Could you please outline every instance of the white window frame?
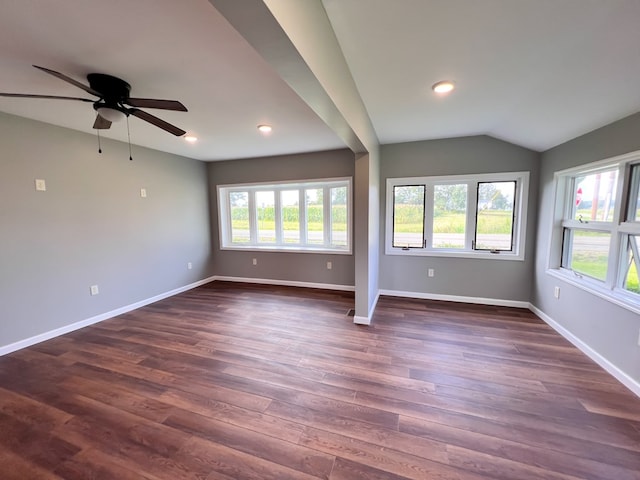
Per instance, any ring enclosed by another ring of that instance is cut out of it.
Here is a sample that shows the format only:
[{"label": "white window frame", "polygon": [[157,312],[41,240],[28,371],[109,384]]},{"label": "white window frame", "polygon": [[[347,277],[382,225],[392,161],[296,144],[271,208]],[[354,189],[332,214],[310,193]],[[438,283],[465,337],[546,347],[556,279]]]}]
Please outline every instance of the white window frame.
[{"label": "white window frame", "polygon": [[[640,165],[640,150],[630,153],[556,172],[554,176],[555,189],[554,212],[552,223],[549,254],[547,261],[547,274],[555,277],[629,310],[640,314],[640,295],[626,290],[622,287],[624,281],[622,273],[624,260],[627,250],[627,243],[630,235],[640,235],[640,221],[628,221],[626,217],[632,191],[631,178],[631,170],[633,165]],[[592,221],[584,222],[570,218],[574,199],[575,178],[583,175],[617,168],[618,174],[614,207],[614,216],[611,222]],[[563,266],[563,255],[569,255],[563,248],[565,227],[586,231],[598,231],[610,233],[610,240],[606,279],[602,281],[581,274]]]},{"label": "white window frame", "polygon": [[[221,250],[268,251],[310,253],[352,254],[352,181],[351,177],[332,178],[276,182],[249,183],[217,185],[219,238]],[[276,242],[272,243],[259,243],[257,237],[257,223],[255,203],[255,193],[261,191],[274,191],[275,227]],[[280,199],[280,191],[299,190],[299,201],[300,243],[283,243],[282,219]],[[233,192],[248,192],[249,226],[250,241],[246,243],[232,243],[231,213],[229,195]],[[323,189],[323,244],[308,243],[307,216],[305,193],[306,189]],[[346,203],[347,205],[346,246],[331,244],[332,231],[331,206],[331,188],[347,187]]]},{"label": "white window frame", "polygon": [[[476,258],[523,261],[525,254],[527,215],[529,184],[529,172],[505,172],[485,174],[444,176],[407,177],[399,178],[388,178],[386,182],[385,254],[389,255]],[[432,248],[427,241],[422,248],[414,248],[404,249],[393,246],[394,187],[408,185],[426,185],[425,218],[425,236],[429,236],[432,231],[433,219],[433,186],[444,184],[467,184],[467,213],[465,233],[465,249],[454,249]],[[516,181],[516,190],[514,202],[513,240],[512,251],[505,251],[493,252],[485,250],[474,250],[472,243],[475,235],[477,200],[477,184],[487,182],[509,182]]]}]

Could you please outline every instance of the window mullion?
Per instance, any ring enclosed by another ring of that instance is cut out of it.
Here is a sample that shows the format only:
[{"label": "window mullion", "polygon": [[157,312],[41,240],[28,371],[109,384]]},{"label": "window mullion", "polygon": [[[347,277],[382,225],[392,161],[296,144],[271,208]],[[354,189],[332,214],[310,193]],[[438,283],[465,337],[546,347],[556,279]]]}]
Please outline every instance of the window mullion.
[{"label": "window mullion", "polygon": [[304,188],[299,188],[299,203],[300,207],[299,212],[300,234],[300,242],[303,246],[308,244],[307,219],[307,210],[305,190]]},{"label": "window mullion", "polygon": [[469,182],[467,186],[467,204],[465,238],[465,250],[474,250],[475,248],[476,227],[477,209],[478,186],[478,182]]},{"label": "window mullion", "polygon": [[611,242],[608,263],[608,273],[606,281],[606,285],[612,289],[623,284],[622,275],[626,275],[626,271],[623,272],[622,265],[623,259],[626,255],[626,250],[628,239],[624,234],[624,223],[628,215],[630,194],[634,188],[629,180],[631,169],[630,164],[620,164],[618,171],[618,175],[616,191],[619,192],[615,199],[614,208],[615,215],[614,219],[614,223],[611,234]]},{"label": "window mullion", "polygon": [[227,191],[225,195],[219,195],[220,200],[222,203],[219,210],[224,211],[225,215],[224,223],[222,221],[223,229],[222,236],[225,244],[231,244],[232,240],[232,231],[233,227],[232,222],[232,212],[231,191]]},{"label": "window mullion", "polygon": [[619,232],[618,225],[613,225],[610,231],[611,232],[609,250],[609,254],[607,264],[607,274],[605,282],[605,286],[611,289],[615,287],[619,273],[619,262],[622,240],[622,236]]},{"label": "window mullion", "polygon": [[323,246],[330,246],[331,231],[330,230],[332,222],[331,215],[332,215],[331,208],[331,191],[330,187],[326,186],[323,189]]},{"label": "window mullion", "polygon": [[576,216],[574,215],[576,206],[574,203],[574,193],[577,189],[576,181],[575,177],[570,177],[572,178],[567,179],[566,185],[567,187],[564,193],[565,195],[563,217],[565,219],[572,219]]},{"label": "window mullion", "polygon": [[612,225],[608,264],[608,273],[606,281],[606,286],[612,289],[622,284],[621,276],[622,272],[621,265],[622,258],[626,253],[626,246],[622,225],[626,218],[628,209],[630,188],[629,176],[631,172],[630,164],[621,164],[618,169],[618,176],[616,189],[617,193],[614,204],[614,224]]},{"label": "window mullion", "polygon": [[519,220],[518,216],[519,214],[519,208],[518,201],[521,197],[518,190],[521,186],[521,182],[517,179],[514,183],[514,195],[513,202],[512,221],[511,244],[511,250],[515,252],[516,246],[517,238],[519,234],[519,228],[518,230]]},{"label": "window mullion", "polygon": [[275,231],[275,243],[278,245],[283,245],[283,224],[282,219],[281,196],[281,190],[275,188],[274,193],[274,209]]},{"label": "window mullion", "polygon": [[257,221],[257,215],[255,195],[255,190],[248,190],[249,220],[250,244],[256,244],[258,236],[257,231],[258,222]]},{"label": "window mullion", "polygon": [[621,166],[618,173],[618,177],[617,192],[621,193],[617,195],[614,207],[617,214],[613,221],[622,224],[629,220],[628,216],[629,216],[631,205],[630,206],[631,198],[635,195],[637,195],[638,181],[638,176],[632,176],[632,166],[628,164]]},{"label": "window mullion", "polygon": [[433,234],[434,212],[434,184],[428,182],[425,186],[424,200],[425,204],[424,209],[424,222],[423,247],[430,251],[433,247]]}]

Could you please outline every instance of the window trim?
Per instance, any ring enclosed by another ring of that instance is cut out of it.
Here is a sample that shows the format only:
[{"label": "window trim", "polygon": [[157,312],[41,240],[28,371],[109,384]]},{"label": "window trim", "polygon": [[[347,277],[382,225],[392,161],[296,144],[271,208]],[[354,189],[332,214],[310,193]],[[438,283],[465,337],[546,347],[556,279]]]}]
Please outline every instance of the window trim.
[{"label": "window trim", "polygon": [[[269,182],[261,182],[216,185],[219,238],[219,250],[242,251],[260,251],[333,254],[342,255],[351,255],[353,247],[353,196],[352,177],[331,177],[333,178],[312,179]],[[232,244],[231,240],[232,228],[231,210],[229,206],[229,193],[235,191],[249,191],[248,202],[250,225],[256,225],[255,191],[274,191],[275,229],[276,243],[266,243],[258,244],[256,235],[258,230],[250,228],[250,241],[245,244]],[[300,226],[300,241],[305,243],[290,245],[277,242],[282,241],[280,229],[282,225],[281,196],[280,191],[299,190]],[[329,195],[323,195],[323,231],[324,241],[323,245],[315,244],[307,244],[307,216],[305,189],[323,188],[329,190]],[[331,241],[331,203],[330,192],[333,187],[347,187],[346,248],[329,247],[326,243]]]},{"label": "window trim", "polygon": [[[385,244],[385,255],[450,257],[501,260],[524,261],[525,253],[529,188],[529,171],[524,171],[481,174],[407,177],[387,178],[386,183]],[[433,209],[432,201],[428,198],[435,184],[455,184],[466,183],[471,185],[467,190],[467,209],[465,243],[465,249],[433,249],[428,244],[421,248],[412,248],[405,250],[393,246],[393,227],[394,203],[393,187],[401,185],[417,185],[422,184],[426,186],[425,211],[425,235],[432,231]],[[488,250],[472,250],[469,239],[475,238],[475,220],[470,218],[477,215],[477,183],[484,182],[500,182],[503,181],[516,181],[516,194],[514,200],[514,252],[502,251],[493,254]]]},{"label": "window trim", "polygon": [[[631,174],[631,170],[634,165],[640,165],[640,150],[554,172],[554,181],[555,191],[552,224],[550,231],[546,274],[559,279],[603,299],[640,315],[640,297],[622,288],[620,274],[623,254],[626,250],[627,235],[640,235],[640,221],[628,221],[629,199],[633,189]],[[575,177],[611,169],[617,166],[618,174],[614,207],[614,217],[611,222],[593,221],[585,223],[568,218],[572,208]],[[607,232],[611,234],[606,280],[602,281],[580,274],[562,266],[562,262],[565,227],[577,229]]]}]

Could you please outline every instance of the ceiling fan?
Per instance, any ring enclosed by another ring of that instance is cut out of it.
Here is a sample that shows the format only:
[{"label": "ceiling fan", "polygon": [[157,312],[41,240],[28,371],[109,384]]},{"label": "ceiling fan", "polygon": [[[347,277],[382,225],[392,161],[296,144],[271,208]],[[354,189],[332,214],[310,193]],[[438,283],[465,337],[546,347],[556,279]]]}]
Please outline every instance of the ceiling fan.
[{"label": "ceiling fan", "polygon": [[95,101],[90,99],[76,97],[30,94],[6,93],[0,93],[1,97],[34,98],[72,100],[93,103],[93,107],[97,114],[93,127],[95,129],[110,129],[112,122],[131,115],[137,117],[170,133],[177,136],[185,135],[185,131],[165,121],[138,108],[151,108],[186,112],[187,108],[179,101],[141,98],[133,98],[129,96],[131,87],[126,81],[110,75],[99,73],[88,73],[87,78],[89,86],[83,84],[61,73],[41,66],[32,65],[36,68],[71,84],[99,98]]}]

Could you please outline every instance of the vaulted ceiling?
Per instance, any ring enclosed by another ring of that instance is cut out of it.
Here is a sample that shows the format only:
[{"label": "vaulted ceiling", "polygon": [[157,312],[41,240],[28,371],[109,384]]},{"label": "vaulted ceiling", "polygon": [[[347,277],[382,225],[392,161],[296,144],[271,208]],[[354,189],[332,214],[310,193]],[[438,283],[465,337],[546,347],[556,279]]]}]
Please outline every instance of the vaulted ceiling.
[{"label": "vaulted ceiling", "polygon": [[[32,67],[37,64],[57,71],[85,84],[90,72],[108,73],[130,82],[134,97],[181,100],[189,112],[146,110],[198,137],[194,145],[130,116],[131,141],[135,144],[203,160],[221,160],[352,147],[335,117],[351,118],[341,108],[345,95],[358,95],[380,144],[438,138],[485,134],[541,151],[640,110],[640,1],[630,0],[306,0],[297,5],[312,5],[333,31],[295,31],[295,17],[284,22],[280,13],[290,0],[236,1],[235,13],[227,0],[203,0],[90,0],[11,0],[0,6],[0,91],[93,98],[80,89]],[[0,111],[90,133],[96,116],[90,103],[59,100],[0,98]],[[356,90],[338,91],[321,76],[308,80],[316,73],[311,63],[305,71],[306,78],[294,78],[308,47],[320,49],[337,44],[334,52],[344,56],[346,71]],[[272,24],[265,28],[265,11],[274,13],[270,21],[292,40],[290,46],[301,49],[297,65],[287,63],[291,52],[280,52]],[[446,79],[455,82],[457,89],[447,96],[436,96],[430,89],[435,82]],[[126,123],[114,123],[102,136],[127,141]],[[320,90],[334,105],[326,110],[317,99]],[[272,124],[273,132],[265,136],[257,131],[257,124]]]}]

